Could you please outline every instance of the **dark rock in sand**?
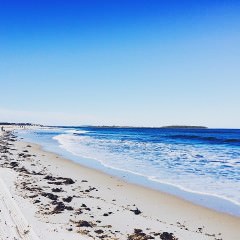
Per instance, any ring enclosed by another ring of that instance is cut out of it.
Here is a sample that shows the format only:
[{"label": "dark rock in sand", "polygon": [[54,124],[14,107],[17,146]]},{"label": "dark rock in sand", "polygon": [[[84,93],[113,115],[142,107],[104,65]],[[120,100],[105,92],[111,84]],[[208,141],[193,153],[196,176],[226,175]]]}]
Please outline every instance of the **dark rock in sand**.
[{"label": "dark rock in sand", "polygon": [[105,235],[98,236],[98,238],[103,239],[109,239],[109,236],[105,234]]},{"label": "dark rock in sand", "polygon": [[[49,175],[44,178],[45,179],[52,181],[53,182],[48,182],[48,184],[62,185],[63,184],[68,185],[76,183],[70,178],[56,177],[54,177]],[[54,182],[57,180],[64,180],[62,181]]]},{"label": "dark rock in sand", "polygon": [[179,238],[174,237],[172,233],[164,232],[160,235],[160,239],[165,240],[176,240]]},{"label": "dark rock in sand", "polygon": [[58,196],[51,193],[49,193],[43,192],[41,195],[48,198],[52,200],[57,200],[58,198]]},{"label": "dark rock in sand", "polygon": [[33,195],[29,196],[29,198],[34,198],[39,196],[37,195]]},{"label": "dark rock in sand", "polygon": [[33,172],[30,174],[35,175],[44,175],[40,172],[31,171]]},{"label": "dark rock in sand", "polygon": [[90,222],[86,221],[81,221],[77,222],[77,227],[91,227],[92,229],[92,224]]},{"label": "dark rock in sand", "polygon": [[65,209],[69,211],[75,210],[70,206],[66,206]]},{"label": "dark rock in sand", "polygon": [[22,168],[18,168],[17,171],[23,173],[28,174],[32,174],[24,167],[20,167]]},{"label": "dark rock in sand", "polygon": [[98,234],[100,234],[104,233],[104,231],[100,229],[98,230],[93,231]]},{"label": "dark rock in sand", "polygon": [[54,188],[53,187],[52,192],[63,192],[62,188]]},{"label": "dark rock in sand", "polygon": [[75,183],[71,178],[67,178],[63,183],[68,185],[69,184],[74,184]]},{"label": "dark rock in sand", "polygon": [[44,176],[44,179],[52,181],[53,181],[57,180],[53,177],[49,175],[48,174],[45,178]]},{"label": "dark rock in sand", "polygon": [[72,201],[73,197],[70,196],[66,198],[63,198],[63,201],[66,202],[70,203]]},{"label": "dark rock in sand", "polygon": [[138,215],[142,213],[137,207],[135,210],[129,210],[133,212],[134,212],[135,215]]},{"label": "dark rock in sand", "polygon": [[56,206],[52,212],[53,214],[55,213],[57,214],[63,212],[65,209],[69,211],[75,210],[70,206],[64,206],[66,205],[62,202],[59,202],[55,200],[55,201],[52,202],[52,205],[56,205]]},{"label": "dark rock in sand", "polygon": [[10,162],[10,164],[12,167],[13,168],[18,167],[20,165],[16,162]]},{"label": "dark rock in sand", "polygon": [[62,202],[58,202],[56,207],[54,209],[52,213],[56,213],[57,214],[63,212],[65,209],[65,204]]},{"label": "dark rock in sand", "polygon": [[134,233],[130,235],[129,235],[127,239],[130,240],[146,240],[153,239],[155,238],[150,235],[148,235],[145,233],[140,229],[134,229]]}]

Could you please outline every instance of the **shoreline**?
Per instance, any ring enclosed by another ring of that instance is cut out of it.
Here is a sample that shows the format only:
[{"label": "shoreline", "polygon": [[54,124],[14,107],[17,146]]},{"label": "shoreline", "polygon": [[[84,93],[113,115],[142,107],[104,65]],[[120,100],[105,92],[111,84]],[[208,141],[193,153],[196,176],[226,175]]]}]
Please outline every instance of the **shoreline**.
[{"label": "shoreline", "polygon": [[[39,147],[39,149],[45,152],[54,154],[61,158],[71,162],[82,168],[92,170],[111,177],[132,185],[149,190],[155,191],[168,196],[185,201],[196,206],[202,207],[211,211],[224,214],[235,217],[240,218],[240,211],[238,208],[236,213],[233,208],[237,208],[240,206],[232,201],[228,199],[222,198],[216,195],[211,195],[204,193],[191,191],[185,189],[180,186],[174,185],[167,183],[151,180],[148,179],[148,177],[138,174],[134,172],[128,172],[124,170],[106,166],[97,160],[85,157],[77,157],[85,160],[89,160],[93,162],[89,165],[85,164],[80,161],[75,160],[64,156],[59,153],[49,150],[45,149],[43,145],[29,141],[23,142],[33,144]],[[232,208],[231,213],[226,210],[220,209],[224,203],[232,206],[227,208],[229,209]],[[101,166],[102,167],[95,167],[94,164]],[[217,208],[214,204],[218,204]],[[211,200],[211,204],[209,203]]]},{"label": "shoreline", "polygon": [[49,142],[50,147],[44,144],[43,140],[39,141],[34,140],[31,137],[24,141],[33,142],[37,144],[42,146],[42,150],[49,152],[54,153],[64,158],[74,162],[88,168],[96,170],[108,175],[119,178],[128,183],[139,185],[151,190],[157,191],[168,194],[187,201],[199,206],[201,206],[214,211],[227,214],[233,216],[240,217],[240,205],[233,200],[216,195],[203,192],[199,191],[195,191],[187,189],[179,185],[157,180],[151,179],[151,177],[140,174],[132,171],[126,170],[108,165],[101,161],[96,158],[92,158],[76,155],[62,148],[58,145]]},{"label": "shoreline", "polygon": [[[173,233],[174,239],[228,239],[237,240],[239,235],[240,218],[223,213],[219,213],[214,211],[194,204],[176,197],[121,180],[116,177],[108,175],[97,170],[87,168],[69,159],[63,158],[54,153],[46,152],[40,145],[18,141],[13,142],[16,154],[9,150],[15,157],[22,153],[30,156],[22,159],[19,164],[23,165],[28,172],[16,172],[19,167],[13,168],[1,166],[1,176],[17,201],[23,213],[41,239],[47,236],[51,235],[51,239],[60,239],[59,236],[65,236],[61,239],[78,239],[79,235],[88,239],[95,237],[99,238],[105,234],[107,239],[135,239],[140,233],[160,239],[161,234],[166,233]],[[63,200],[61,201],[69,210],[65,209],[59,213],[52,213],[58,204],[54,205],[53,200],[48,198],[57,198],[60,203],[60,198],[64,199],[68,198],[69,204]],[[81,225],[79,221],[84,221],[89,223],[92,227],[80,227],[75,225]],[[63,188],[63,192],[56,193],[51,191],[51,189]],[[63,182],[70,178],[75,182],[67,185]],[[136,232],[133,230],[140,228],[141,232]],[[25,186],[31,191],[21,188]],[[37,188],[43,189],[39,193]],[[32,203],[37,200],[41,202],[38,203]],[[53,176],[48,179],[44,179],[48,176]],[[17,190],[14,185],[14,181],[17,185]],[[76,214],[77,210],[82,213]],[[52,230],[56,227],[57,231]],[[151,239],[149,238],[139,238],[142,239]],[[101,221],[99,224],[95,221]],[[63,219],[66,219],[63,224]]]}]

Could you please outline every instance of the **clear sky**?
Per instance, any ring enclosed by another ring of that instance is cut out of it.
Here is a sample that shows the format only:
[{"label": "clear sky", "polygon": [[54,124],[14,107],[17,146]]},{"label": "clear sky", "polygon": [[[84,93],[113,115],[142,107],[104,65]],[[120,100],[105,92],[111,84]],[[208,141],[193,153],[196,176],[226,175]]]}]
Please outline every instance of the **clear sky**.
[{"label": "clear sky", "polygon": [[240,1],[222,0],[197,1],[147,0],[77,0],[40,0],[24,1],[0,0],[0,121],[24,121],[46,124],[75,125],[89,124],[106,125],[160,126],[176,124],[199,125],[214,127],[240,128]]}]

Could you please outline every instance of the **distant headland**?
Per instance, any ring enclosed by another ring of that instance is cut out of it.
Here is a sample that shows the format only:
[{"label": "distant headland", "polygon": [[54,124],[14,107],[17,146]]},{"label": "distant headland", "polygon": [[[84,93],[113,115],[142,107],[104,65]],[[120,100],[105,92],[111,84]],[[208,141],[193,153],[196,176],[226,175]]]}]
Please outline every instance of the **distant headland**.
[{"label": "distant headland", "polygon": [[183,125],[173,125],[169,126],[164,126],[160,128],[164,128],[177,129],[206,129],[209,127],[203,126],[189,126],[185,125],[187,126]]},{"label": "distant headland", "polygon": [[90,125],[88,126],[83,126],[81,127],[86,127],[103,128],[139,128],[156,129],[161,129],[159,128],[166,129],[164,128],[171,129],[208,129],[208,127],[204,126],[197,126],[181,125],[174,125],[158,127],[148,127],[132,126],[121,126],[111,125],[107,126],[109,125],[95,126]]}]

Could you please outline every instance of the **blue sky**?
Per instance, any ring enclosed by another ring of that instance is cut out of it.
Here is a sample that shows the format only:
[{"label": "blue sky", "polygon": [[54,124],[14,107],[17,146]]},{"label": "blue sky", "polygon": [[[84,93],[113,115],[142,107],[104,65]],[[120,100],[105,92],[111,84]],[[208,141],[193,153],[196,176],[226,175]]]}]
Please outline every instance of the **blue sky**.
[{"label": "blue sky", "polygon": [[27,121],[46,124],[77,125],[87,124],[106,125],[158,126],[175,124],[202,125],[214,127],[240,128],[240,91],[240,1],[201,1],[141,0],[135,1],[127,0],[45,1],[23,1],[0,0],[0,121]]}]

